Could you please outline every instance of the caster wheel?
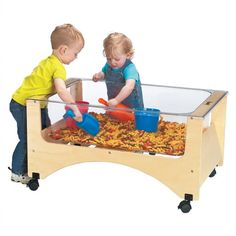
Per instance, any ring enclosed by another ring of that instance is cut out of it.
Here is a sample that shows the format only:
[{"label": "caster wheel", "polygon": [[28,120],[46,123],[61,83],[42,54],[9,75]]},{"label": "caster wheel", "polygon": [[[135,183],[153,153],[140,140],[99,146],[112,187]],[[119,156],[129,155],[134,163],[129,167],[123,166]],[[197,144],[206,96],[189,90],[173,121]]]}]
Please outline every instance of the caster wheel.
[{"label": "caster wheel", "polygon": [[27,185],[30,189],[30,190],[35,191],[38,189],[39,185],[39,183],[37,179],[31,179]]},{"label": "caster wheel", "polygon": [[214,168],[213,170],[209,176],[210,177],[214,177],[216,174],[216,170]]},{"label": "caster wheel", "polygon": [[157,153],[153,152],[149,152],[149,155],[155,155]]},{"label": "caster wheel", "polygon": [[184,201],[181,201],[178,207],[178,209],[179,209],[184,213],[188,213],[192,208],[190,202],[191,201],[186,200],[182,200]]}]

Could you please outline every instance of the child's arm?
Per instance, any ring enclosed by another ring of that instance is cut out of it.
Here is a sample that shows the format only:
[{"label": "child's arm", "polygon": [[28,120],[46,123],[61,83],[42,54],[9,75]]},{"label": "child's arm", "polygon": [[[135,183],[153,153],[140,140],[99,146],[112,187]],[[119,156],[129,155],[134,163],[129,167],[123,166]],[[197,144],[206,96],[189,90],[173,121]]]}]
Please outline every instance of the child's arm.
[{"label": "child's arm", "polygon": [[[66,88],[65,82],[61,79],[57,78],[58,79],[54,79],[54,83],[55,89],[58,95],[61,99],[63,102],[68,103],[75,103],[75,102],[70,93]],[[74,119],[77,121],[81,122],[82,120],[82,116],[77,106],[75,105],[69,105],[69,106],[73,111],[75,115]]]},{"label": "child's arm", "polygon": [[131,94],[135,86],[135,80],[133,79],[128,79],[127,81],[126,79],[126,83],[125,85],[121,90],[118,95],[114,98],[109,100],[108,103],[111,106],[115,106],[120,103]]}]

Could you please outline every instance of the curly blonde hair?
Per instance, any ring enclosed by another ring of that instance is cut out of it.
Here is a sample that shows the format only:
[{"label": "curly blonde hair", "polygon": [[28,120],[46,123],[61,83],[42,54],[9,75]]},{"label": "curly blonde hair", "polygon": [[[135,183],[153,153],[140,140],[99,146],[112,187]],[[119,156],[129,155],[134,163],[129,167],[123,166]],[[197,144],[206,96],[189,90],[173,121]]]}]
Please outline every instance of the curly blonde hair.
[{"label": "curly blonde hair", "polygon": [[83,47],[84,45],[84,38],[81,32],[77,29],[71,24],[62,24],[64,25],[57,26],[51,34],[51,41],[52,49],[56,49],[61,45],[63,44],[69,46],[78,40],[78,41],[82,41]]},{"label": "curly blonde hair", "polygon": [[103,52],[106,57],[114,56],[115,51],[116,52],[119,52],[126,55],[128,58],[132,58],[134,54],[134,51],[133,46],[131,41],[126,35],[122,33],[115,32],[110,34],[104,39],[103,44],[104,49]]}]

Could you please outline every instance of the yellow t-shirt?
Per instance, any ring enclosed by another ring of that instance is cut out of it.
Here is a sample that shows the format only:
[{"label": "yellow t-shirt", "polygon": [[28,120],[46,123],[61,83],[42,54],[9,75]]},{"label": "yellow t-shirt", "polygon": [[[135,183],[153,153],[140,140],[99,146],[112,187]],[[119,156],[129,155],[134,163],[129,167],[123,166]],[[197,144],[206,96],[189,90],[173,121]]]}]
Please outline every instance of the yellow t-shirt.
[{"label": "yellow t-shirt", "polygon": [[47,58],[41,61],[38,66],[34,69],[30,75],[26,77],[25,78],[22,84],[15,92],[12,97],[16,102],[20,104],[25,106],[26,104],[26,99],[30,97],[38,96],[42,99],[43,98],[47,98],[47,96],[55,91],[54,88],[54,79],[57,78],[63,79],[65,82],[66,78],[66,71],[64,66],[63,65],[56,56],[52,55]]}]

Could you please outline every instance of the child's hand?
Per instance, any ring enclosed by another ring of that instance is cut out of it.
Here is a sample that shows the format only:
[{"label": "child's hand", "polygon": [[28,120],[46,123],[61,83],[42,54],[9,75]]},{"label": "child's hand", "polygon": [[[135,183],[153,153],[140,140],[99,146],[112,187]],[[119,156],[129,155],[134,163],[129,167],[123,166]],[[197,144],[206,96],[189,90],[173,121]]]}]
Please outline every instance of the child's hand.
[{"label": "child's hand", "polygon": [[115,106],[119,103],[118,102],[114,97],[112,100],[111,98],[108,102],[108,105],[111,106]]},{"label": "child's hand", "polygon": [[82,122],[83,118],[82,119],[82,114],[81,113],[76,105],[70,105],[71,110],[72,109],[75,116],[74,115],[73,119],[79,122]]},{"label": "child's hand", "polygon": [[74,111],[75,116],[74,119],[79,122],[82,122],[83,118],[82,117],[82,113],[81,115],[80,111],[76,112]]},{"label": "child's hand", "polygon": [[96,82],[104,78],[104,74],[101,70],[101,72],[94,74],[92,78],[93,81]]}]

